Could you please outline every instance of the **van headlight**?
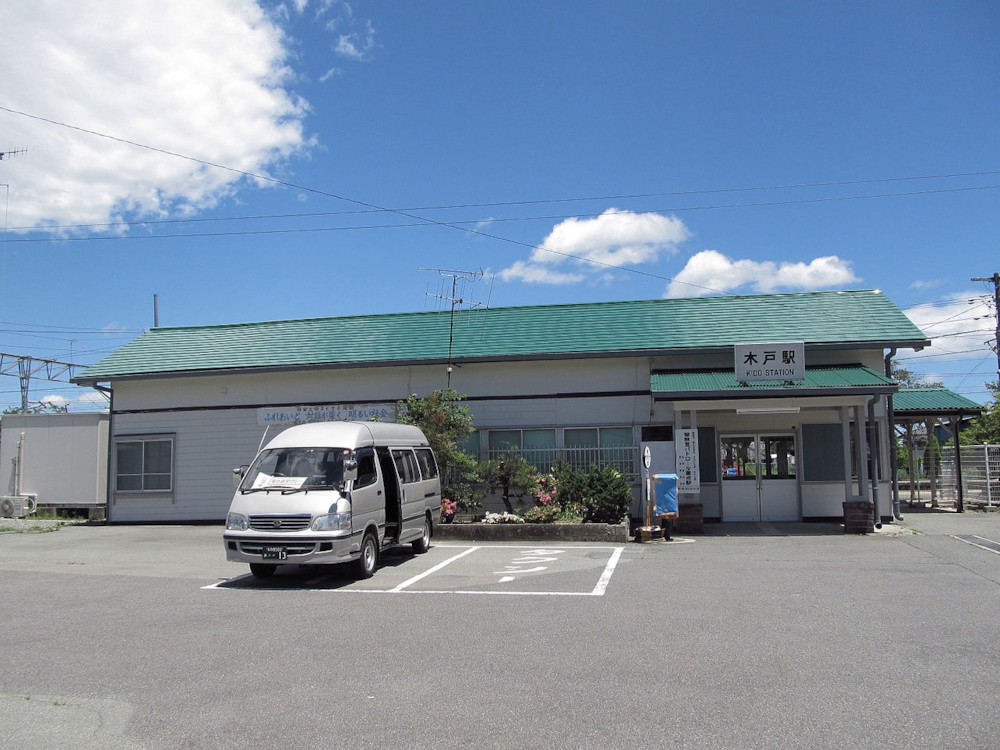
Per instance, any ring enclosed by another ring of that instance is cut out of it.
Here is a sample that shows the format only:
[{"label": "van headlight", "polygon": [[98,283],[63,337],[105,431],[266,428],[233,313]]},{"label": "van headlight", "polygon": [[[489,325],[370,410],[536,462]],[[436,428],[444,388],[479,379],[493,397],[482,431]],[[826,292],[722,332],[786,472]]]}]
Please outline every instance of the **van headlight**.
[{"label": "van headlight", "polygon": [[311,525],[311,530],[316,531],[332,531],[351,530],[351,513],[335,513],[319,516],[314,519]]},{"label": "van headlight", "polygon": [[244,531],[248,529],[248,518],[242,514],[229,512],[227,516],[226,525],[226,530]]}]

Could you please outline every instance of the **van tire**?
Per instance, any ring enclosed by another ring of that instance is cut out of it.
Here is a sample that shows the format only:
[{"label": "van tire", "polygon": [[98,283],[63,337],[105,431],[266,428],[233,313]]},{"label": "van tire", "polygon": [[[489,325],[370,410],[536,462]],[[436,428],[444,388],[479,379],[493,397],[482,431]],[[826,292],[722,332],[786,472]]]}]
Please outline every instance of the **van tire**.
[{"label": "van tire", "polygon": [[278,566],[271,564],[249,563],[250,570],[253,576],[257,578],[268,578],[274,575]]},{"label": "van tire", "polygon": [[429,550],[432,531],[430,519],[425,516],[421,536],[416,540],[412,542],[412,548],[415,553],[420,554],[426,553]]},{"label": "van tire", "polygon": [[371,532],[367,532],[364,537],[361,544],[360,555],[355,564],[355,571],[359,579],[367,579],[372,577],[376,570],[378,563],[378,544],[376,536]]}]

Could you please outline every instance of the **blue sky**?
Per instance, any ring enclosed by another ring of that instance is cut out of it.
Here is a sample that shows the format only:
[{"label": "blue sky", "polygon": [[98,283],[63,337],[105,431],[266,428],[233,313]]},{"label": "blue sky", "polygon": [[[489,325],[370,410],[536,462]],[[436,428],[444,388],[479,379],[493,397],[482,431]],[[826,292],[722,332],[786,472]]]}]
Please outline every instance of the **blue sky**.
[{"label": "blue sky", "polygon": [[[0,7],[7,42],[0,49],[0,150],[27,149],[0,161],[0,198],[5,229],[0,242],[0,352],[90,364],[152,326],[154,293],[162,326],[440,309],[447,279],[427,267],[482,273],[463,287],[463,298],[494,306],[849,288],[880,288],[935,339],[922,354],[900,353],[901,365],[983,403],[986,380],[994,381],[992,286],[970,282],[1000,269],[1000,6],[993,2],[508,2],[129,1],[51,1]],[[95,408],[88,392],[35,378],[30,399],[53,398],[75,410]],[[0,379],[0,408],[20,402],[16,376]]]}]

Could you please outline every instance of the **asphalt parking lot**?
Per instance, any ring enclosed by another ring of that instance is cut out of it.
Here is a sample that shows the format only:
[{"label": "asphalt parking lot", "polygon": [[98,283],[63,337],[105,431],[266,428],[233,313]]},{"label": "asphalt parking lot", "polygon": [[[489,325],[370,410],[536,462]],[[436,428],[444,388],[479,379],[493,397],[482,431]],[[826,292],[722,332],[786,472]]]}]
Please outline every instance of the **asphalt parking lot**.
[{"label": "asphalt parking lot", "polygon": [[394,551],[371,580],[355,581],[348,570],[299,568],[259,581],[242,565],[226,562],[218,526],[77,526],[46,533],[0,533],[0,724],[5,748],[122,748],[333,747],[374,748],[627,748],[642,747],[753,748],[994,748],[1000,735],[1000,675],[1000,514],[908,513],[904,522],[871,536],[844,536],[836,525],[770,524],[709,525],[704,536],[667,543],[520,545],[436,543],[425,556]]}]

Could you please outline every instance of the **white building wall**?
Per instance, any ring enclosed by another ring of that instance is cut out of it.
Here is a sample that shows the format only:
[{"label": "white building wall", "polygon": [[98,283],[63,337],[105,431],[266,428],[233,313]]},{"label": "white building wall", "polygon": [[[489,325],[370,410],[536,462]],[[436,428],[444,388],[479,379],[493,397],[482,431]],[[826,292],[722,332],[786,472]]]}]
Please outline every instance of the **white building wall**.
[{"label": "white building wall", "polygon": [[[231,470],[252,460],[265,430],[257,422],[257,409],[279,405],[362,403],[381,402],[391,406],[413,394],[425,395],[446,385],[446,373],[442,365],[299,372],[167,378],[156,380],[122,381],[114,385],[114,436],[160,436],[174,439],[174,486],[170,492],[113,493],[109,516],[112,521],[223,520],[233,493]],[[519,362],[465,365],[453,371],[452,387],[469,397],[468,406],[478,429],[586,426],[634,427],[649,423],[651,404],[649,395],[630,395],[649,389],[649,359],[635,358],[628,360],[566,360],[559,362]],[[268,438],[278,433],[271,427]]]},{"label": "white building wall", "polygon": [[[232,495],[231,469],[252,460],[264,431],[257,423],[258,408],[318,404],[382,403],[392,407],[412,394],[425,395],[448,384],[444,365],[423,365],[184,377],[115,382],[113,430],[115,435],[169,435],[175,440],[174,487],[169,493],[112,493],[111,521],[223,520]],[[732,358],[695,356],[682,358],[645,357],[480,363],[458,366],[452,371],[451,387],[468,397],[467,404],[478,429],[596,427],[632,427],[638,467],[642,426],[690,426],[690,410],[696,410],[698,427],[714,427],[717,437],[726,432],[765,430],[799,430],[804,422],[839,423],[838,407],[844,404],[844,398],[792,400],[803,407],[798,415],[737,415],[736,410],[743,402],[653,402],[648,390],[652,369],[732,367]],[[800,484],[802,517],[840,517],[845,485],[828,485]],[[809,366],[861,363],[880,372],[883,363],[879,351],[838,350],[809,354]],[[703,483],[699,497],[708,519],[722,516],[723,484]],[[892,512],[888,481],[881,485],[880,514]],[[754,403],[788,405],[789,399],[774,399]],[[639,509],[641,487],[637,482],[634,489]],[[679,408],[684,422],[674,424]],[[718,463],[718,454],[702,458]]]}]

